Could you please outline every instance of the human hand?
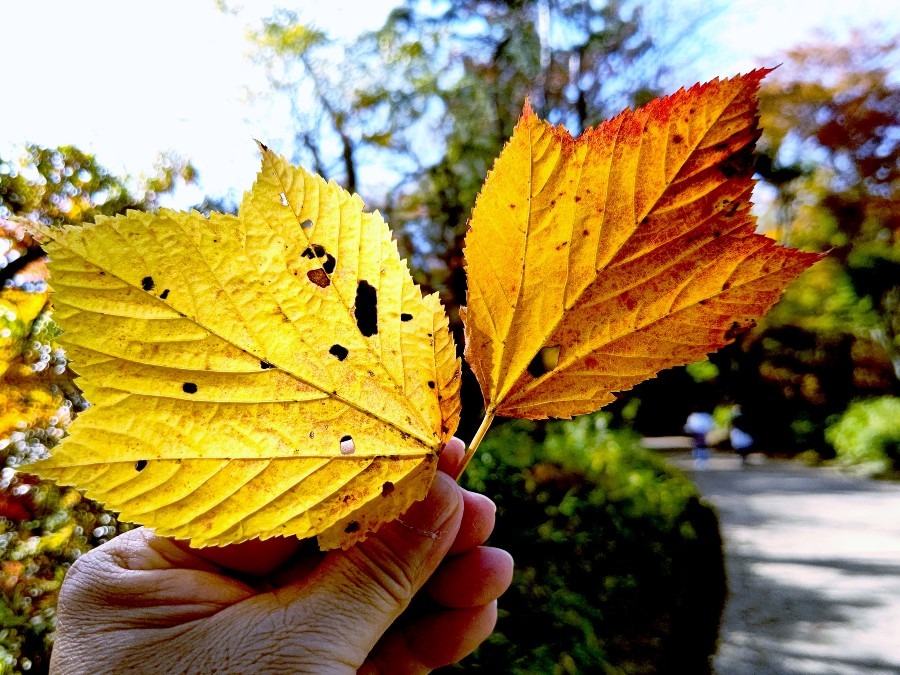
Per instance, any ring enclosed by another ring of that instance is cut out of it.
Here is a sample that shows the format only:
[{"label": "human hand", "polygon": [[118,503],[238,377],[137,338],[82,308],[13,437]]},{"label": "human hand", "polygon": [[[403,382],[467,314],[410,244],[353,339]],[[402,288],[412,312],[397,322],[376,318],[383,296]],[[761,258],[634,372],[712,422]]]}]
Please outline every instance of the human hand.
[{"label": "human hand", "polygon": [[72,675],[84,673],[366,673],[417,674],[458,661],[476,648],[494,630],[497,598],[508,588],[512,577],[512,558],[502,550],[481,546],[493,529],[495,509],[489,498],[461,489],[447,474],[455,475],[464,451],[463,443],[454,438],[441,453],[437,477],[426,499],[355,547],[323,553],[294,538],[277,538],[216,548],[190,549],[184,542],[158,537],[145,528],[129,531],[79,558],[69,570],[59,595],[57,636],[52,654],[51,672]]}]

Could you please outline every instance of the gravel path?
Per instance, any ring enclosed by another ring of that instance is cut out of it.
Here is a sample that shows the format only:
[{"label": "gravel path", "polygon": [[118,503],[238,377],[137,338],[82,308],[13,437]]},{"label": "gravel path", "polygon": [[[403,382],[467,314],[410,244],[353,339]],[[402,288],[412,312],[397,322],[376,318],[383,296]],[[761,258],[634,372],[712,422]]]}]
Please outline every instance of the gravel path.
[{"label": "gravel path", "polygon": [[703,495],[718,509],[725,543],[730,590],[715,667],[718,675],[872,674],[900,674],[900,485],[859,479],[828,469],[813,469],[790,462],[770,461],[752,455],[750,465],[742,469],[734,455],[714,454],[707,471],[694,471],[688,454],[672,455],[672,462],[690,472]]}]

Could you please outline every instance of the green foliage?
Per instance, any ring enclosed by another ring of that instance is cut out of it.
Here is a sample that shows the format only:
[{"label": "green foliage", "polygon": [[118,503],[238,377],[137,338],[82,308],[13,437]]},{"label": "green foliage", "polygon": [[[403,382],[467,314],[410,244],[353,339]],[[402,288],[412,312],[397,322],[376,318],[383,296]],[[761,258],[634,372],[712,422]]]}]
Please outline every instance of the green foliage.
[{"label": "green foliage", "polygon": [[889,471],[900,471],[900,398],[888,396],[853,402],[849,407],[826,431],[826,438],[835,448],[838,460],[842,463],[859,466],[869,474],[883,474]]},{"label": "green foliage", "polygon": [[719,370],[717,366],[706,358],[705,360],[696,362],[689,364],[685,367],[689,376],[697,383],[708,382],[715,380],[719,374]]},{"label": "green foliage", "polygon": [[498,505],[498,525],[490,543],[510,551],[517,562],[514,583],[502,600],[497,631],[461,668],[467,672],[544,673],[609,672],[708,672],[707,657],[713,650],[725,586],[716,516],[698,501],[696,490],[686,478],[666,466],[660,458],[641,448],[635,434],[608,429],[609,414],[597,414],[542,426],[521,421],[496,427],[484,440],[465,476],[469,487],[491,496]]},{"label": "green foliage", "polygon": [[96,161],[95,157],[71,146],[48,148],[27,144],[21,156],[14,160],[0,159],[0,219],[15,215],[30,218],[48,224],[91,222],[96,215],[116,215],[130,208],[144,210],[156,207],[159,196],[173,189],[177,181],[191,182],[195,177],[195,169],[181,158],[169,155],[162,155],[150,175],[133,179],[123,179],[112,174]]}]

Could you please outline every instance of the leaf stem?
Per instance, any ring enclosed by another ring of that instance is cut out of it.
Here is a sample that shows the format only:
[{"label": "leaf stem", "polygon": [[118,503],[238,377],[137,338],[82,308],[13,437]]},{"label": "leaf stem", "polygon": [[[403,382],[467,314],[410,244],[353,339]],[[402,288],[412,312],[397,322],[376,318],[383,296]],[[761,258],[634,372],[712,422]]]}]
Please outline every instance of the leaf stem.
[{"label": "leaf stem", "polygon": [[464,456],[459,469],[455,478],[458,482],[472,458],[480,443],[494,419],[494,412],[487,412],[481,424],[471,442]]}]

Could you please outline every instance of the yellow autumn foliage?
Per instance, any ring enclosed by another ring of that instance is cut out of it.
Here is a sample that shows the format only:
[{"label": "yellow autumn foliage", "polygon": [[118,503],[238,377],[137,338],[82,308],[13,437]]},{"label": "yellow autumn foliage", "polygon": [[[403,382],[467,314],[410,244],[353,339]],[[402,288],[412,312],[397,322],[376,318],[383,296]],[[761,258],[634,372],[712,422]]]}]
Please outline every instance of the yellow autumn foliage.
[{"label": "yellow autumn foliage", "polygon": [[613,400],[613,392],[626,390],[662,370],[701,359],[749,328],[779,297],[787,284],[820,256],[777,246],[769,238],[756,234],[750,207],[753,144],[758,136],[756,90],[766,70],[697,86],[624,113],[573,139],[566,130],[538,119],[527,105],[511,139],[496,162],[477,199],[465,245],[469,291],[465,313],[466,357],[482,386],[488,417],[565,418],[594,411]]},{"label": "yellow autumn foliage", "polygon": [[438,297],[421,297],[381,216],[365,212],[360,198],[286,163],[263,147],[263,169],[236,216],[161,211],[156,215],[136,212],[84,226],[40,230],[49,256],[55,320],[65,332],[60,338],[91,407],[79,416],[51,458],[28,468],[42,476],[84,489],[86,495],[121,513],[121,518],[154,527],[159,534],[189,539],[194,546],[218,545],[279,535],[318,536],[322,547],[347,546],[424,497],[434,475],[438,452],[456,428],[459,412],[459,362]]}]

